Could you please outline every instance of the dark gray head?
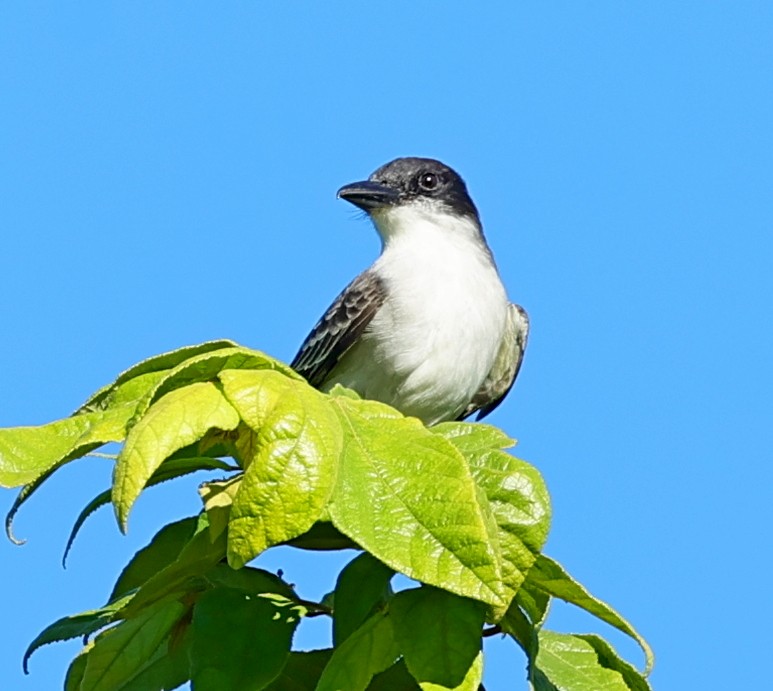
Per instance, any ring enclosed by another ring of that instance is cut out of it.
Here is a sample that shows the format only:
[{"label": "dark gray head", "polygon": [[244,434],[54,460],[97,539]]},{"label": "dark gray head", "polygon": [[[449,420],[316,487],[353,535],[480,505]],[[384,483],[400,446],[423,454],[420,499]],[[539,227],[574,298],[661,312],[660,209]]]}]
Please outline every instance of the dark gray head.
[{"label": "dark gray head", "polygon": [[376,170],[367,180],[346,185],[338,191],[338,197],[346,200],[369,213],[385,207],[414,203],[436,204],[448,211],[463,216],[467,216],[479,221],[478,212],[468,193],[464,181],[454,170],[437,160],[428,158],[406,157],[396,159]]}]

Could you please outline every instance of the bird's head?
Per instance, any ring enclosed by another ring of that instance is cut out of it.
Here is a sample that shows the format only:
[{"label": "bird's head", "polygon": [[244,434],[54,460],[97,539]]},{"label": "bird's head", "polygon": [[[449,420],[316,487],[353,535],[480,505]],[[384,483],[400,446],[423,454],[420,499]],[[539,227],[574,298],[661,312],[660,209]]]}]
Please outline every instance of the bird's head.
[{"label": "bird's head", "polygon": [[397,158],[378,169],[366,180],[348,184],[339,189],[337,196],[364,210],[373,220],[382,237],[390,234],[390,229],[412,218],[438,219],[442,217],[470,222],[476,227],[480,226],[478,213],[461,176],[448,166],[434,159],[413,157]]}]

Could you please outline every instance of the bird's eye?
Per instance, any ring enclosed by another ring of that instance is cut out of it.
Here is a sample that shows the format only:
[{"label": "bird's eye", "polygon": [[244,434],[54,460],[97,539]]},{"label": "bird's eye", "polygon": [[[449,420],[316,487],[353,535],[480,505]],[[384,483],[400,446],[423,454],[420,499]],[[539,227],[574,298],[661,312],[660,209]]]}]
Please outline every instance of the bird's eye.
[{"label": "bird's eye", "polygon": [[427,172],[419,175],[418,182],[420,188],[425,191],[431,191],[435,190],[438,186],[440,181],[438,177],[435,173]]}]

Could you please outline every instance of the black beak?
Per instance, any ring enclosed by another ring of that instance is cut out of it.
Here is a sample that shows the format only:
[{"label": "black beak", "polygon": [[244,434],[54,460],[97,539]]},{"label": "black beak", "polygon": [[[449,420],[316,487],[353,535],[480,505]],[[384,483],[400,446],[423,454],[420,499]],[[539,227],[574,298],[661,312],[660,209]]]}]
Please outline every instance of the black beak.
[{"label": "black beak", "polygon": [[337,197],[343,199],[368,212],[372,211],[376,209],[396,203],[399,198],[398,191],[376,182],[370,181],[362,181],[360,182],[351,183],[340,188],[337,193]]}]

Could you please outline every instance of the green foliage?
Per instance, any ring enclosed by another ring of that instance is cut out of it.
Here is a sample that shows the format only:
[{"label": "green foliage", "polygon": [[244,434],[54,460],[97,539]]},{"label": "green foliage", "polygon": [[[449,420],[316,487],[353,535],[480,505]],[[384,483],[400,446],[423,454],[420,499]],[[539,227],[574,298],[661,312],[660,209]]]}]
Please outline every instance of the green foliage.
[{"label": "green foliage", "polygon": [[[201,485],[202,513],[164,527],[124,568],[105,607],[59,620],[44,630],[30,645],[23,664],[40,645],[85,636],[86,646],[70,665],[65,682],[66,691],[174,689],[190,680],[195,690],[328,691],[478,689],[483,672],[485,637],[500,633],[511,637],[528,656],[528,679],[534,689],[645,691],[653,657],[648,645],[625,619],[571,578],[561,566],[542,553],[550,522],[549,494],[537,469],[505,451],[515,443],[499,430],[483,424],[447,423],[428,428],[384,405],[362,399],[340,387],[325,395],[315,390],[283,363],[228,341],[216,341],[160,355],[130,369],[92,397],[70,417],[42,426],[0,430],[0,485],[23,488],[7,519],[9,538],[13,515],[56,470],[110,442],[124,443],[115,461],[112,487],[89,502],[76,521],[67,549],[90,513],[111,501],[121,530],[143,489],[197,470],[220,470],[225,477]],[[316,549],[358,548],[362,552],[343,569],[332,595],[319,604],[302,599],[281,577],[246,564],[278,543]],[[570,602],[634,638],[645,652],[645,674],[639,672],[596,634],[562,634],[543,628],[552,597]],[[315,651],[292,650],[295,628],[311,615],[332,618],[333,648]],[[396,572],[414,579],[418,586],[395,592],[391,582]]]}]

